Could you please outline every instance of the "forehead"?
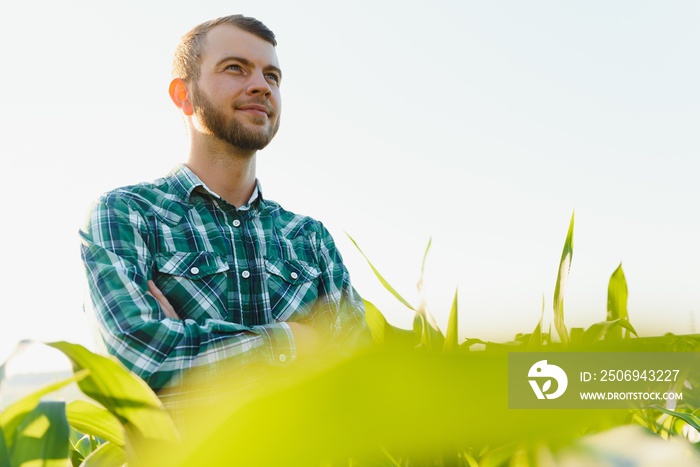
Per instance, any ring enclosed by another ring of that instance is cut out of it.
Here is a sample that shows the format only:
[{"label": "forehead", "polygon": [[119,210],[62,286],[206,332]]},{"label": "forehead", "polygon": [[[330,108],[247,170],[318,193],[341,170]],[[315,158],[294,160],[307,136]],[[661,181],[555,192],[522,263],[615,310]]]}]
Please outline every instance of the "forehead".
[{"label": "forehead", "polygon": [[241,57],[247,59],[261,67],[272,66],[279,67],[275,47],[270,43],[258,37],[235,26],[227,24],[221,24],[213,28],[208,32],[202,45],[201,56],[201,64],[205,66],[214,64],[228,57]]}]

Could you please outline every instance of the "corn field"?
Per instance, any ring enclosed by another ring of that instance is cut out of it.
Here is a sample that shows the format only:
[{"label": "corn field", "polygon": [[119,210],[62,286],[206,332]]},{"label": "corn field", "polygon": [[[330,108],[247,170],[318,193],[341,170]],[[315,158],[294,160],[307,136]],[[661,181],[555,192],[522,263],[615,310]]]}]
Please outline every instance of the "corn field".
[{"label": "corn field", "polygon": [[[638,337],[627,310],[627,285],[621,265],[610,275],[607,313],[587,328],[566,328],[564,309],[565,284],[572,263],[574,222],[572,215],[562,252],[553,297],[553,329],[543,329],[542,319],[509,342],[491,342],[476,338],[458,339],[458,292],[454,296],[445,333],[438,327],[423,301],[414,305],[402,297],[367,259],[379,282],[414,316],[413,329],[393,327],[377,307],[365,300],[366,317],[376,344],[342,360],[320,359],[273,371],[251,368],[231,370],[231,376],[199,383],[193,374],[191,389],[198,399],[169,403],[167,408],[143,381],[125,369],[116,359],[100,356],[76,344],[57,342],[45,344],[64,353],[73,364],[74,375],[29,394],[0,412],[0,466],[215,466],[219,465],[262,466],[427,466],[700,465],[700,371],[689,372],[675,389],[684,393],[682,402],[615,409],[578,410],[574,409],[528,410],[508,408],[508,355],[515,352],[700,352],[699,335]],[[75,383],[86,397],[66,402],[50,400],[52,392]],[[424,266],[420,272],[419,293],[423,283]],[[430,242],[423,256],[423,266],[430,248]]]}]

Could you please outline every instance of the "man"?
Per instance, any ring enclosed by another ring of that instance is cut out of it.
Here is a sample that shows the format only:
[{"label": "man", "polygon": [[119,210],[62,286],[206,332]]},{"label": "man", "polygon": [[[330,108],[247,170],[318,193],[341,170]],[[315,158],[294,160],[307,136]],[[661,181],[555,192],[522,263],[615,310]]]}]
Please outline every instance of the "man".
[{"label": "man", "polygon": [[351,286],[349,276],[331,236],[319,221],[289,212],[264,197],[256,177],[256,152],[266,146],[276,134],[280,123],[282,74],[276,54],[274,33],[256,19],[237,15],[206,22],[184,35],[175,53],[169,96],[182,113],[191,140],[188,161],[160,180],[110,191],[97,201],[81,234],[81,250],[89,284],[91,305],[105,348],[156,390],[179,383],[187,370],[205,367],[216,373],[217,362],[256,363],[279,366],[337,347],[350,347],[369,338],[362,301]]}]

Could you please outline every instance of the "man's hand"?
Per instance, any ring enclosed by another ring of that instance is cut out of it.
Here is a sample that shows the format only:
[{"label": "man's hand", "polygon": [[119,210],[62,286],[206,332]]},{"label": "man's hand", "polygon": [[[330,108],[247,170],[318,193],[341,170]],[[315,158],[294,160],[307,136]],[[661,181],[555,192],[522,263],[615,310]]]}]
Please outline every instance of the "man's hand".
[{"label": "man's hand", "polygon": [[175,319],[179,320],[180,318],[177,314],[172,306],[162,292],[160,291],[152,280],[148,280],[148,285],[149,291],[153,296],[159,303],[166,316],[166,317]]},{"label": "man's hand", "polygon": [[321,337],[315,328],[310,325],[293,322],[287,322],[294,335],[298,358],[303,358],[315,356],[318,356],[323,347],[323,343]]}]

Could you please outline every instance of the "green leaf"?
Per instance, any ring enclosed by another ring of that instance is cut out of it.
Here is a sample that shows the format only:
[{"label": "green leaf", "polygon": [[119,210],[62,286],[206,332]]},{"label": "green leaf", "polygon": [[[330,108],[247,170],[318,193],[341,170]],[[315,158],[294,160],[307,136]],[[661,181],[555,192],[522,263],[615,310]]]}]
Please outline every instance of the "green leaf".
[{"label": "green leaf", "polygon": [[572,343],[578,343],[582,342],[583,337],[585,333],[584,328],[576,327],[575,327],[570,329],[570,338]]},{"label": "green leaf", "polygon": [[[607,307],[607,320],[612,321],[618,319],[624,319],[628,320],[628,311],[627,307],[628,295],[628,289],[625,276],[622,267],[622,262],[613,273],[609,281]],[[610,336],[622,338],[622,328],[616,328]]]},{"label": "green leaf", "polygon": [[4,432],[0,426],[0,467],[10,467],[9,451],[6,444],[5,439]]},{"label": "green leaf", "polygon": [[424,276],[425,266],[428,254],[431,247],[432,242],[432,238],[431,236],[424,252],[421,268],[420,275],[420,282],[422,282]]},{"label": "green leaf", "polygon": [[423,347],[435,350],[439,350],[443,349],[444,343],[444,337],[435,320],[428,310],[424,290],[424,271],[428,253],[432,243],[432,239],[430,239],[424,253],[419,280],[417,284],[418,291],[421,301],[419,306],[416,310],[416,314],[420,320],[422,333],[421,336],[421,343]]},{"label": "green leaf", "polygon": [[450,351],[458,348],[458,288],[456,288],[448,322],[444,346],[444,350]]},{"label": "green leaf", "polygon": [[91,443],[91,436],[87,435],[74,439],[75,437],[81,434],[74,430],[73,429],[71,439],[71,461],[73,466],[80,465],[85,458],[88,457],[93,450]]},{"label": "green leaf", "polygon": [[570,269],[573,253],[574,214],[572,214],[570,222],[559,265],[557,280],[555,288],[553,304],[554,318],[554,326],[563,344],[568,344],[570,339],[564,320],[564,292]]},{"label": "green leaf", "polygon": [[365,319],[370,330],[373,338],[376,343],[381,344],[385,342],[386,327],[389,325],[385,318],[378,308],[372,303],[365,299],[363,299],[365,310]]},{"label": "green leaf", "polygon": [[123,466],[127,463],[127,459],[125,449],[119,446],[114,445],[108,442],[101,445],[84,460],[80,467],[119,467]]},{"label": "green leaf", "polygon": [[79,382],[88,375],[89,371],[85,370],[76,373],[69,378],[46,386],[26,396],[7,407],[4,411],[0,413],[0,427],[3,431],[5,436],[5,440],[8,450],[12,450],[14,435],[18,427],[26,415],[33,411],[37,406],[43,396],[75,382]]},{"label": "green leaf", "polygon": [[416,334],[413,330],[407,330],[396,327],[390,324],[385,318],[381,312],[376,306],[367,300],[363,300],[366,312],[366,319],[374,340],[379,344],[385,344],[400,347],[415,347],[420,340],[420,333]]},{"label": "green leaf", "polygon": [[[89,351],[81,345],[64,342],[55,342],[48,345],[62,351],[72,361],[74,370],[89,369],[91,374],[77,384],[83,392],[103,406],[123,424],[126,435],[127,443],[133,446],[141,443],[153,445],[158,441],[175,443],[180,437],[171,418],[156,395],[145,382],[129,371],[115,359],[98,355]],[[138,449],[135,447],[134,456]]]},{"label": "green leaf", "polygon": [[[444,345],[445,338],[431,314],[427,310],[424,303],[417,311],[416,316],[420,323],[422,333],[421,336],[421,345],[425,348],[433,350],[442,350]],[[414,321],[414,329],[416,326],[415,319]]]},{"label": "green leaf", "polygon": [[79,432],[101,438],[118,446],[124,446],[125,442],[124,437],[123,428],[118,419],[109,411],[90,402],[81,400],[77,400],[68,404],[66,410],[66,414],[70,425]]},{"label": "green leaf", "polygon": [[538,348],[542,345],[542,338],[543,340],[542,331],[542,326],[544,314],[545,306],[544,294],[542,298],[542,303],[541,316],[539,321],[535,329],[532,333],[528,341],[527,345],[527,349],[530,350]]},{"label": "green leaf", "polygon": [[350,235],[346,233],[348,237],[367,262],[375,275],[386,290],[388,291],[403,304],[410,309],[417,312],[416,308],[411,305],[389,284],[374,266],[369,259],[360,248],[356,242]]},{"label": "green leaf", "polygon": [[57,401],[42,401],[29,413],[23,418],[15,435],[15,441],[12,450],[12,464],[20,466],[25,464],[34,465],[64,467],[68,462],[70,429],[65,414],[65,403]]},{"label": "green leaf", "polygon": [[694,428],[700,431],[700,417],[694,415],[690,413],[686,413],[673,411],[660,406],[654,406],[653,408],[671,416],[681,419]]},{"label": "green leaf", "polygon": [[618,327],[622,327],[626,329],[631,333],[637,336],[636,330],[634,328],[627,319],[617,319],[613,321],[604,321],[593,324],[585,331],[581,340],[584,343],[590,343],[607,337],[611,331],[617,329]]}]

